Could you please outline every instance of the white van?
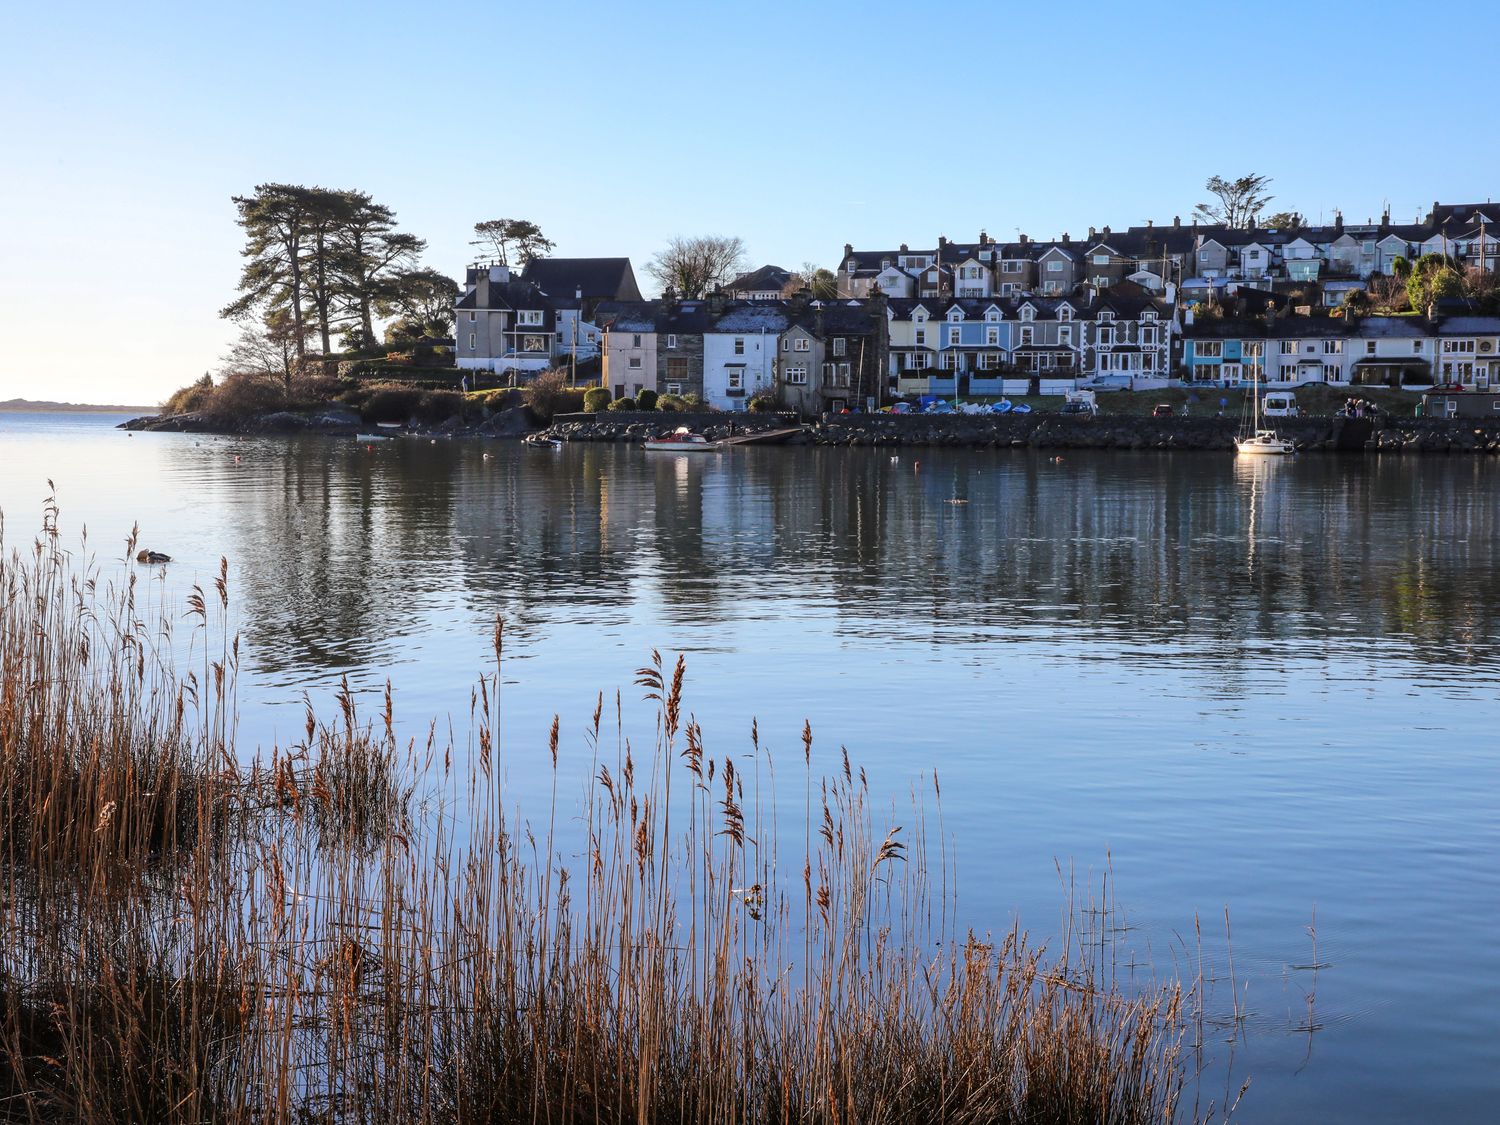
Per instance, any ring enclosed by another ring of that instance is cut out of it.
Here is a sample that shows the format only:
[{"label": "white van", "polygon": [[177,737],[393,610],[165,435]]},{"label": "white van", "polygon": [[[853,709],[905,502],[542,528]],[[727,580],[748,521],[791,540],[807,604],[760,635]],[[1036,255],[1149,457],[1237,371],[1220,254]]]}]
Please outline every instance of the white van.
[{"label": "white van", "polygon": [[1269,391],[1262,398],[1262,412],[1265,417],[1297,417],[1299,413],[1294,394],[1286,391]]}]

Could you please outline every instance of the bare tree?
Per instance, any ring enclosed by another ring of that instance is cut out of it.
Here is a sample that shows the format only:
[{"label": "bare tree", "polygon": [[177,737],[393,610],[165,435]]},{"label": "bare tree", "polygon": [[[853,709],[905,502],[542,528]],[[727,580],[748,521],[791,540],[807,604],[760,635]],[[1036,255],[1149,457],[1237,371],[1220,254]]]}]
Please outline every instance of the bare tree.
[{"label": "bare tree", "polygon": [[1234,228],[1253,228],[1260,212],[1275,197],[1265,190],[1271,182],[1271,177],[1257,174],[1249,174],[1230,181],[1216,175],[1207,180],[1206,189],[1218,199],[1217,203],[1207,202],[1197,204],[1193,218],[1210,224],[1221,224]]},{"label": "bare tree", "polygon": [[222,357],[219,372],[222,379],[237,376],[265,377],[279,381],[284,390],[288,392],[299,369],[298,325],[287,309],[269,313],[262,319],[245,313],[233,319],[240,332],[227,354]]},{"label": "bare tree", "polygon": [[692,237],[675,237],[646,265],[646,269],[664,288],[671,287],[681,298],[698,299],[743,271],[747,259],[742,238],[711,235]]}]

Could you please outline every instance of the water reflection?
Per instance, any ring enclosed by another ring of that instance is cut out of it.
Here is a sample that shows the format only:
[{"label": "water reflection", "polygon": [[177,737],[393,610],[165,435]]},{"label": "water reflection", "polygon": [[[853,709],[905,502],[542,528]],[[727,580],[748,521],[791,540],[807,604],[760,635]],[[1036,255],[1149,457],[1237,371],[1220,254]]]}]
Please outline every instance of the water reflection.
[{"label": "water reflection", "polygon": [[[573,446],[559,453],[502,445],[390,442],[375,447],[311,440],[245,452],[231,553],[253,598],[246,626],[269,642],[252,646],[272,668],[342,668],[391,656],[387,642],[415,630],[425,610],[457,600],[475,615],[503,614],[524,634],[566,607],[586,606],[606,620],[648,609],[680,624],[710,621],[727,606],[836,615],[840,630],[871,642],[1034,639],[1066,626],[1108,641],[1115,658],[1197,661],[1223,671],[1381,641],[1431,665],[1490,670],[1495,662],[1495,593],[1487,577],[1498,530],[1494,488],[1480,459],[1303,458],[1290,463],[1197,457],[794,450],[745,450],[718,456],[656,456],[617,446]],[[180,447],[181,472],[192,475],[196,450]]]}]

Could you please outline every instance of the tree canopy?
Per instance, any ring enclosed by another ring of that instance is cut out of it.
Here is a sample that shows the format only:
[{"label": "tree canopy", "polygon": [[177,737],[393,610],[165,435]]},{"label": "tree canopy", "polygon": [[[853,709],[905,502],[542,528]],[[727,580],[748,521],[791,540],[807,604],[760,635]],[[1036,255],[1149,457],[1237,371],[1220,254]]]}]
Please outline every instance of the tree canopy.
[{"label": "tree canopy", "polygon": [[517,265],[524,266],[536,258],[544,256],[554,249],[555,243],[544,236],[539,226],[530,220],[501,218],[476,222],[473,228],[476,237],[469,244],[486,252],[502,265],[512,265],[512,255]]},{"label": "tree canopy", "polygon": [[428,325],[449,325],[456,284],[445,278],[448,289],[436,287],[436,272],[414,268],[426,245],[420,237],[397,230],[394,212],[362,191],[266,182],[256,187],[252,195],[234,197],[239,223],[246,235],[238,297],[223,308],[220,315],[240,322],[239,354],[288,355],[283,377],[289,379],[291,367],[301,368],[307,359],[308,339],[316,335],[325,358],[333,353],[333,335],[343,333],[345,346],[369,347],[376,341],[375,318],[404,311],[396,306],[418,292],[447,294],[447,314],[424,316]]},{"label": "tree canopy", "polygon": [[1302,225],[1300,216],[1297,212],[1281,211],[1266,217],[1258,219],[1257,225],[1263,227],[1276,230],[1290,230],[1295,229]]},{"label": "tree canopy", "polygon": [[1209,178],[1204,187],[1218,200],[1196,204],[1194,219],[1211,224],[1222,224],[1234,228],[1253,228],[1260,211],[1275,197],[1265,190],[1272,181],[1270,177],[1258,174],[1249,174],[1230,181],[1216,175]]},{"label": "tree canopy", "polygon": [[682,298],[698,299],[743,271],[746,257],[743,241],[740,237],[708,235],[692,237],[676,236],[644,268],[664,289],[671,288]]}]

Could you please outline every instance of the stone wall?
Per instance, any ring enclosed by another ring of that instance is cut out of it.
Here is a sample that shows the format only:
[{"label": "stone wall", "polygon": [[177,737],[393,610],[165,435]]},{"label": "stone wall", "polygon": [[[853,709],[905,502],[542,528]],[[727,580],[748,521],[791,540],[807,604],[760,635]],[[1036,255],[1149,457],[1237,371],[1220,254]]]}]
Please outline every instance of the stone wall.
[{"label": "stone wall", "polygon": [[682,426],[712,439],[797,425],[795,417],[785,414],[741,412],[712,412],[608,411],[596,413],[560,415],[554,419],[550,432],[555,436],[569,441],[636,442],[665,435]]}]

